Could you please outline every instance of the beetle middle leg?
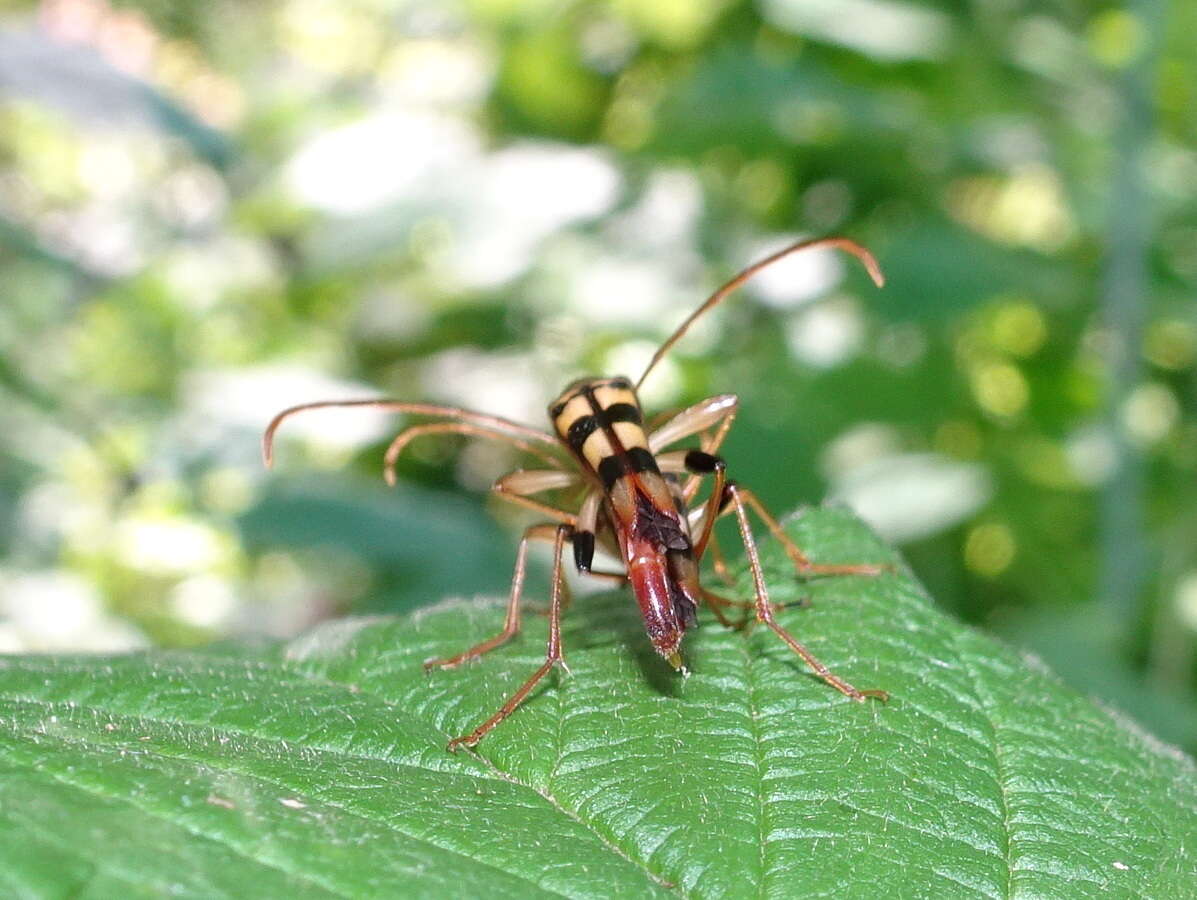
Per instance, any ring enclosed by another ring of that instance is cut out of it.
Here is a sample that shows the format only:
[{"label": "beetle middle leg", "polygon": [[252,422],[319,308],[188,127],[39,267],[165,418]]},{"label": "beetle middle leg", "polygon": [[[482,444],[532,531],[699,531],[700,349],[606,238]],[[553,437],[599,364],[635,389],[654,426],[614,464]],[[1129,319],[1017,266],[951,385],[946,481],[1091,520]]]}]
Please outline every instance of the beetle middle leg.
[{"label": "beetle middle leg", "polygon": [[[564,665],[561,640],[560,625],[564,584],[564,574],[562,564],[562,550],[572,527],[563,524],[553,527],[554,535],[554,560],[549,617],[549,632],[544,663],[506,700],[496,713],[467,735],[456,737],[449,742],[448,749],[454,751],[461,746],[473,747],[489,732],[515,711],[539,681],[557,665]],[[521,551],[525,550],[528,537],[521,544]]]},{"label": "beetle middle leg", "polygon": [[[751,601],[734,600],[715,593],[704,588],[702,592],[703,600],[710,609],[719,623],[725,627],[737,630],[743,630],[753,619],[747,613],[755,609],[755,603]],[[726,609],[737,609],[745,611],[745,615],[737,621],[730,620],[725,612]],[[775,604],[775,608],[781,606]]]},{"label": "beetle middle leg", "polygon": [[601,491],[591,490],[585,497],[577,514],[573,514],[533,499],[527,495],[576,485],[582,477],[576,473],[547,470],[521,470],[501,477],[492,488],[498,499],[538,511],[572,527],[568,537],[573,547],[575,566],[579,573],[620,585],[626,582],[626,574],[593,570],[591,566],[594,556],[598,509],[602,499]]}]

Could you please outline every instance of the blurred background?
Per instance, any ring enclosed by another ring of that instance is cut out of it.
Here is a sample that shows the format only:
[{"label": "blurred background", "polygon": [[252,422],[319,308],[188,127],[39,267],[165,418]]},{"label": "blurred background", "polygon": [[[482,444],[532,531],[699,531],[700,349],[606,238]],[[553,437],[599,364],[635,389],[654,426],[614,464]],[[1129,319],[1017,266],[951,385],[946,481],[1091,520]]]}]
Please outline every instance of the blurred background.
[{"label": "blurred background", "polygon": [[459,404],[543,425],[545,404],[577,374],[637,374],[656,343],[723,278],[787,240],[843,232],[873,248],[890,280],[877,292],[851,259],[815,252],[772,269],[692,332],[645,387],[650,412],[732,390],[744,408],[725,449],[735,474],[780,512],[828,498],[850,504],[903,551],[945,609],[1043,657],[1066,678],[1191,751],[1197,748],[1197,305],[1197,4],[1071,0],[409,0],[53,0],[0,3],[0,652],[94,651],[290,635],[329,615],[399,611],[453,595],[506,590],[520,516],[488,508],[484,488],[520,461],[504,447],[449,439],[414,444],[394,491],[381,481],[381,451],[402,420],[358,411],[313,414],[285,426],[274,474],[259,462],[259,431],[277,409],[306,400],[379,396]]}]

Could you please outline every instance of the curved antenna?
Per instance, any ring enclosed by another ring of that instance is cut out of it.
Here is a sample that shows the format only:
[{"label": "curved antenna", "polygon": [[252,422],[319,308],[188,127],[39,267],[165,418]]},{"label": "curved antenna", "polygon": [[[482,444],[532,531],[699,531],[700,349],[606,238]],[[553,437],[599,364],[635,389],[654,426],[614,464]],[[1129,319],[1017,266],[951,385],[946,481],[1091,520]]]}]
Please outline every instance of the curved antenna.
[{"label": "curved antenna", "polygon": [[504,441],[531,455],[535,456],[555,469],[564,470],[562,462],[559,458],[513,434],[489,428],[485,428],[465,422],[438,422],[414,425],[404,428],[392,441],[384,454],[384,480],[393,488],[397,483],[397,462],[404,449],[415,440],[424,436],[436,434],[458,434]]},{"label": "curved antenna", "polygon": [[321,401],[302,404],[288,408],[277,414],[268,425],[262,437],[262,453],[265,466],[270,467],[273,461],[273,438],[280,425],[293,415],[310,410],[324,408],[346,408],[363,407],[402,413],[450,418],[548,444],[554,447],[558,446],[558,440],[546,433],[501,417],[453,407],[419,403],[411,403],[386,399],[368,399],[362,400]]},{"label": "curved antenna", "polygon": [[644,371],[636,383],[636,390],[640,388],[651,371],[673,346],[682,338],[697,319],[724,300],[728,295],[756,274],[781,259],[799,251],[821,247],[834,247],[855,256],[864,266],[874,283],[879,287],[884,286],[884,277],[876,260],[866,248],[850,239],[842,237],[826,237],[805,240],[792,244],[749,266],[719,288],[693,312],[657,350]]}]

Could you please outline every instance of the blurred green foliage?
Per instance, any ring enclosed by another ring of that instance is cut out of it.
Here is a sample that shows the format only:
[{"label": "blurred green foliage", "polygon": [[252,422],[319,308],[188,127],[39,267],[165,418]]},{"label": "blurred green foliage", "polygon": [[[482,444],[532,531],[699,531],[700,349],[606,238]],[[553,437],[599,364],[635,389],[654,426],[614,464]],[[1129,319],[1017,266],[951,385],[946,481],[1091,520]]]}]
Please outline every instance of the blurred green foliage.
[{"label": "blurred green foliage", "polygon": [[664,410],[719,391],[741,393],[744,410],[725,449],[735,474],[778,509],[831,496],[851,503],[905,551],[933,593],[955,613],[1037,651],[1064,674],[1192,750],[1197,746],[1194,645],[1197,628],[1197,50],[1197,8],[1184,4],[735,0],[230,2],[51,0],[0,6],[0,651],[192,643],[226,635],[287,634],[331,613],[422,604],[445,593],[502,590],[515,541],[483,515],[481,489],[520,460],[501,448],[430,439],[400,460],[406,489],[392,493],[378,478],[382,449],[400,423],[339,412],[284,430],[277,480],[257,460],[257,435],[274,410],[303,400],[376,395],[462,404],[539,423],[544,405],[567,379],[583,372],[636,371],[655,343],[720,280],[787,237],[840,231],[871,246],[890,279],[882,293],[850,266],[827,256],[796,263],[750,287],[686,340],[647,386],[646,405]]}]

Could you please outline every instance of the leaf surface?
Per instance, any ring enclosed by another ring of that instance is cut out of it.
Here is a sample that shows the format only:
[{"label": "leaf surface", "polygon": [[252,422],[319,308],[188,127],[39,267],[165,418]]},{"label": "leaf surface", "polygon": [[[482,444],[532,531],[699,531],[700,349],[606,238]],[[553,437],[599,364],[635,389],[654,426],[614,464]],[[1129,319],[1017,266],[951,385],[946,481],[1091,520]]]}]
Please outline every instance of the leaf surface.
[{"label": "leaf surface", "polygon": [[[890,703],[852,703],[820,683],[769,631],[729,632],[706,620],[686,641],[689,678],[678,677],[652,652],[627,593],[578,596],[567,616],[564,639],[571,675],[553,676],[473,753],[448,754],[444,743],[482,721],[542,661],[546,621],[531,613],[519,638],[475,665],[423,675],[422,660],[452,652],[498,629],[501,601],[452,601],[405,618],[332,622],[284,646],[252,651],[155,652],[110,659],[32,657],[0,659],[0,894],[7,896],[236,896],[625,896],[1194,897],[1197,838],[1197,779],[1192,761],[1106,713],[1009,649],[942,616],[906,573],[797,582],[778,549],[766,546],[766,569],[779,601],[811,597],[811,609],[787,609],[780,618],[837,672],[862,687],[884,687]],[[790,522],[789,531],[820,562],[886,561],[893,555],[846,513],[822,509]]]}]

